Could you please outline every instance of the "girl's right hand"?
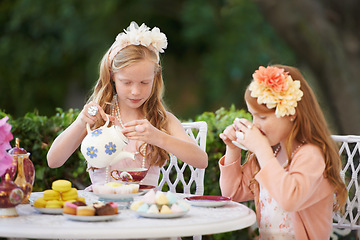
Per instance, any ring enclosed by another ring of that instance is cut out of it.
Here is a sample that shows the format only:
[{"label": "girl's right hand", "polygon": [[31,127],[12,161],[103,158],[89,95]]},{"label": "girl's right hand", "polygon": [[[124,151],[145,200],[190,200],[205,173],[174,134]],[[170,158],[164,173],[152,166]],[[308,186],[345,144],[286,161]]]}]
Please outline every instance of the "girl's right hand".
[{"label": "girl's right hand", "polygon": [[236,141],[237,137],[236,136],[236,130],[237,130],[235,125],[233,124],[225,128],[225,130],[219,136],[227,146],[229,148],[234,149],[236,148],[239,149],[231,142]]},{"label": "girl's right hand", "polygon": [[[78,118],[85,127],[87,123],[92,127],[95,123],[97,120],[102,118],[105,121],[107,121],[107,116],[108,116],[110,121],[114,121],[115,119],[113,116],[109,115],[107,115],[101,107],[96,103],[92,101],[90,102],[84,106],[81,112],[78,117]],[[95,115],[91,115],[89,112],[89,108],[93,106],[96,106],[98,110]]]}]

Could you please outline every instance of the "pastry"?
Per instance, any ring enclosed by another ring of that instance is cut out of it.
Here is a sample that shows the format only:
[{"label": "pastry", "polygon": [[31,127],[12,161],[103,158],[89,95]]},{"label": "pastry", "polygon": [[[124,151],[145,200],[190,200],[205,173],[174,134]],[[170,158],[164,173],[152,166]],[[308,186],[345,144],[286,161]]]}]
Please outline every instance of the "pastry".
[{"label": "pastry", "polygon": [[155,203],[155,191],[152,189],[146,193],[142,198],[142,201],[146,203],[151,204]]},{"label": "pastry", "polygon": [[77,201],[80,201],[86,204],[86,201],[84,197],[82,197],[78,196]]},{"label": "pastry", "polygon": [[166,205],[162,205],[160,212],[161,214],[165,214],[172,213],[171,209]]},{"label": "pastry", "polygon": [[144,203],[138,207],[137,211],[140,212],[147,212],[149,208],[149,205],[146,203]]},{"label": "pastry", "polygon": [[61,196],[64,201],[72,200],[76,200],[78,197],[77,189],[75,188],[71,188],[71,189],[65,192],[63,192],[62,191]]},{"label": "pastry", "polygon": [[45,201],[54,200],[59,200],[60,198],[60,193],[58,191],[52,190],[45,190],[43,193],[43,197]]},{"label": "pastry", "polygon": [[155,205],[157,204],[152,204],[147,211],[147,213],[151,213],[158,214],[159,212],[159,210],[157,206]]},{"label": "pastry", "polygon": [[164,193],[160,191],[159,190],[156,194],[155,199],[155,203],[159,205],[165,205],[169,203],[169,201]]},{"label": "pastry", "polygon": [[144,203],[141,199],[140,201],[135,201],[131,204],[130,209],[136,211],[137,211],[140,206]]},{"label": "pastry", "polygon": [[114,208],[115,212],[115,214],[118,214],[118,204],[114,202],[109,202],[110,206],[112,206]]},{"label": "pastry", "polygon": [[149,191],[138,200],[133,202],[130,207],[131,210],[139,212],[158,214],[180,213],[189,211],[190,205],[183,200],[178,200],[175,194],[169,192],[165,193],[160,191],[155,192],[153,189]]},{"label": "pastry", "polygon": [[166,196],[168,200],[168,204],[171,205],[176,203],[177,202],[177,198],[176,198],[175,194],[169,191],[166,193]]},{"label": "pastry", "polygon": [[190,209],[190,205],[186,202],[183,200],[179,200],[177,203],[179,207],[183,209],[183,211],[188,211]]},{"label": "pastry", "polygon": [[63,213],[66,214],[76,215],[77,213],[77,208],[78,206],[71,202],[67,201],[68,202],[65,202],[63,210]]},{"label": "pastry", "polygon": [[38,198],[34,201],[33,206],[39,208],[45,208],[47,202],[45,201],[43,197],[40,197]]},{"label": "pastry", "polygon": [[94,216],[95,214],[95,208],[91,206],[78,206],[76,210],[76,215],[83,216]]},{"label": "pastry", "polygon": [[46,202],[45,208],[62,208],[63,206],[62,202],[58,200],[50,200]]},{"label": "pastry", "polygon": [[140,185],[138,184],[130,184],[129,187],[130,185],[131,193],[138,193],[139,191]]},{"label": "pastry", "polygon": [[80,206],[86,206],[86,203],[83,201],[75,201],[71,203],[75,204],[73,205]]},{"label": "pastry", "polygon": [[70,181],[66,180],[57,180],[52,183],[52,189],[57,191],[60,192],[65,192],[70,190],[71,189],[71,185],[72,185]]},{"label": "pastry", "polygon": [[93,207],[95,208],[95,215],[99,216],[110,215],[114,215],[115,213],[115,211],[113,207],[108,203],[104,204],[105,203],[96,202],[98,203],[94,203]]},{"label": "pastry", "polygon": [[177,205],[178,204],[173,204],[170,209],[171,209],[172,212],[175,213],[183,212],[184,210]]},{"label": "pastry", "polygon": [[110,183],[102,184],[96,184],[92,185],[93,192],[99,194],[125,194],[138,193],[139,191],[139,184],[122,184],[118,182],[108,182]]}]

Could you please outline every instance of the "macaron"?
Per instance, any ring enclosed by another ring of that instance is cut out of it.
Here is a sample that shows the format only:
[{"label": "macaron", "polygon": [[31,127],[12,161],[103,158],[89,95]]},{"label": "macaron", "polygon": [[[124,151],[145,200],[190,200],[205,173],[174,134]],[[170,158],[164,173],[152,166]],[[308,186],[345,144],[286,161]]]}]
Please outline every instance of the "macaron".
[{"label": "macaron", "polygon": [[45,201],[43,197],[40,197],[38,198],[34,201],[33,206],[39,208],[45,208],[47,201]]},{"label": "macaron", "polygon": [[62,208],[63,206],[62,202],[58,200],[51,200],[46,202],[46,206],[44,207],[49,208]]},{"label": "macaron", "polygon": [[61,194],[62,200],[66,201],[71,200],[76,200],[78,197],[77,189],[75,188],[71,188],[71,189],[65,192],[62,192]]},{"label": "macaron", "polygon": [[45,201],[54,200],[59,200],[60,198],[60,194],[59,192],[54,190],[48,189],[49,190],[45,190],[43,193],[43,197]]},{"label": "macaron", "polygon": [[52,183],[52,189],[60,192],[64,192],[69,191],[72,187],[72,185],[70,181],[66,180],[57,180]]},{"label": "macaron", "polygon": [[86,204],[86,201],[84,197],[77,196],[79,197],[75,200],[80,201]]}]

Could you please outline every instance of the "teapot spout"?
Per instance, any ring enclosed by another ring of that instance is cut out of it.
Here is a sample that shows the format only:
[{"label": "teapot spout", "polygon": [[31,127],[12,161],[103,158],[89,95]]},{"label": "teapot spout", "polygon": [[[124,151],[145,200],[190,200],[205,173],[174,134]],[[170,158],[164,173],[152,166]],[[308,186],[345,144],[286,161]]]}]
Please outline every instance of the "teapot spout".
[{"label": "teapot spout", "polygon": [[117,157],[112,160],[110,164],[111,165],[112,165],[118,162],[123,160],[124,159],[131,158],[129,159],[135,160],[135,154],[130,152],[122,151],[124,152],[120,152]]}]

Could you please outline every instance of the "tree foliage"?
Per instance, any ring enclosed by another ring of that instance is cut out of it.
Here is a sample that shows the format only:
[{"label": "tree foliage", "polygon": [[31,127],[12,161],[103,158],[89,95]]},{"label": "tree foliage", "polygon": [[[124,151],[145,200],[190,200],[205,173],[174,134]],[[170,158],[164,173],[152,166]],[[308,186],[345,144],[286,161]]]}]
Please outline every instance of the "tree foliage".
[{"label": "tree foliage", "polygon": [[269,22],[279,34],[289,45],[298,57],[301,63],[307,67],[311,71],[315,78],[319,87],[318,90],[324,95],[324,100],[322,106],[327,109],[334,120],[337,129],[336,133],[347,134],[360,134],[360,128],[358,127],[360,119],[360,95],[358,94],[360,90],[360,81],[358,80],[360,73],[360,18],[358,13],[360,9],[360,5],[358,0],[347,0],[343,1],[331,0],[322,0],[314,1],[310,0],[298,1],[292,1],[282,0],[276,1],[258,0],[257,2],[263,14]]},{"label": "tree foliage", "polygon": [[168,48],[162,56],[166,89],[166,101],[170,109],[177,115],[183,117],[191,117],[205,111],[214,111],[222,106],[228,107],[235,102],[241,108],[243,103],[242,94],[251,77],[251,73],[260,65],[266,65],[271,62],[295,63],[294,57],[289,49],[274,32],[260,14],[255,4],[250,0],[231,0],[227,1],[203,0],[182,0],[170,3],[164,0],[153,0],[149,1],[139,0],[128,1],[108,0],[104,1],[90,0],[67,0],[57,1],[35,0],[2,0],[0,4],[0,65],[1,79],[0,108],[18,117],[35,110],[44,115],[52,116],[58,106],[64,109],[81,108],[98,77],[98,65],[102,56],[114,40],[116,35],[126,28],[133,19],[139,23],[145,22],[149,27],[158,26],[167,35],[169,43]]}]

